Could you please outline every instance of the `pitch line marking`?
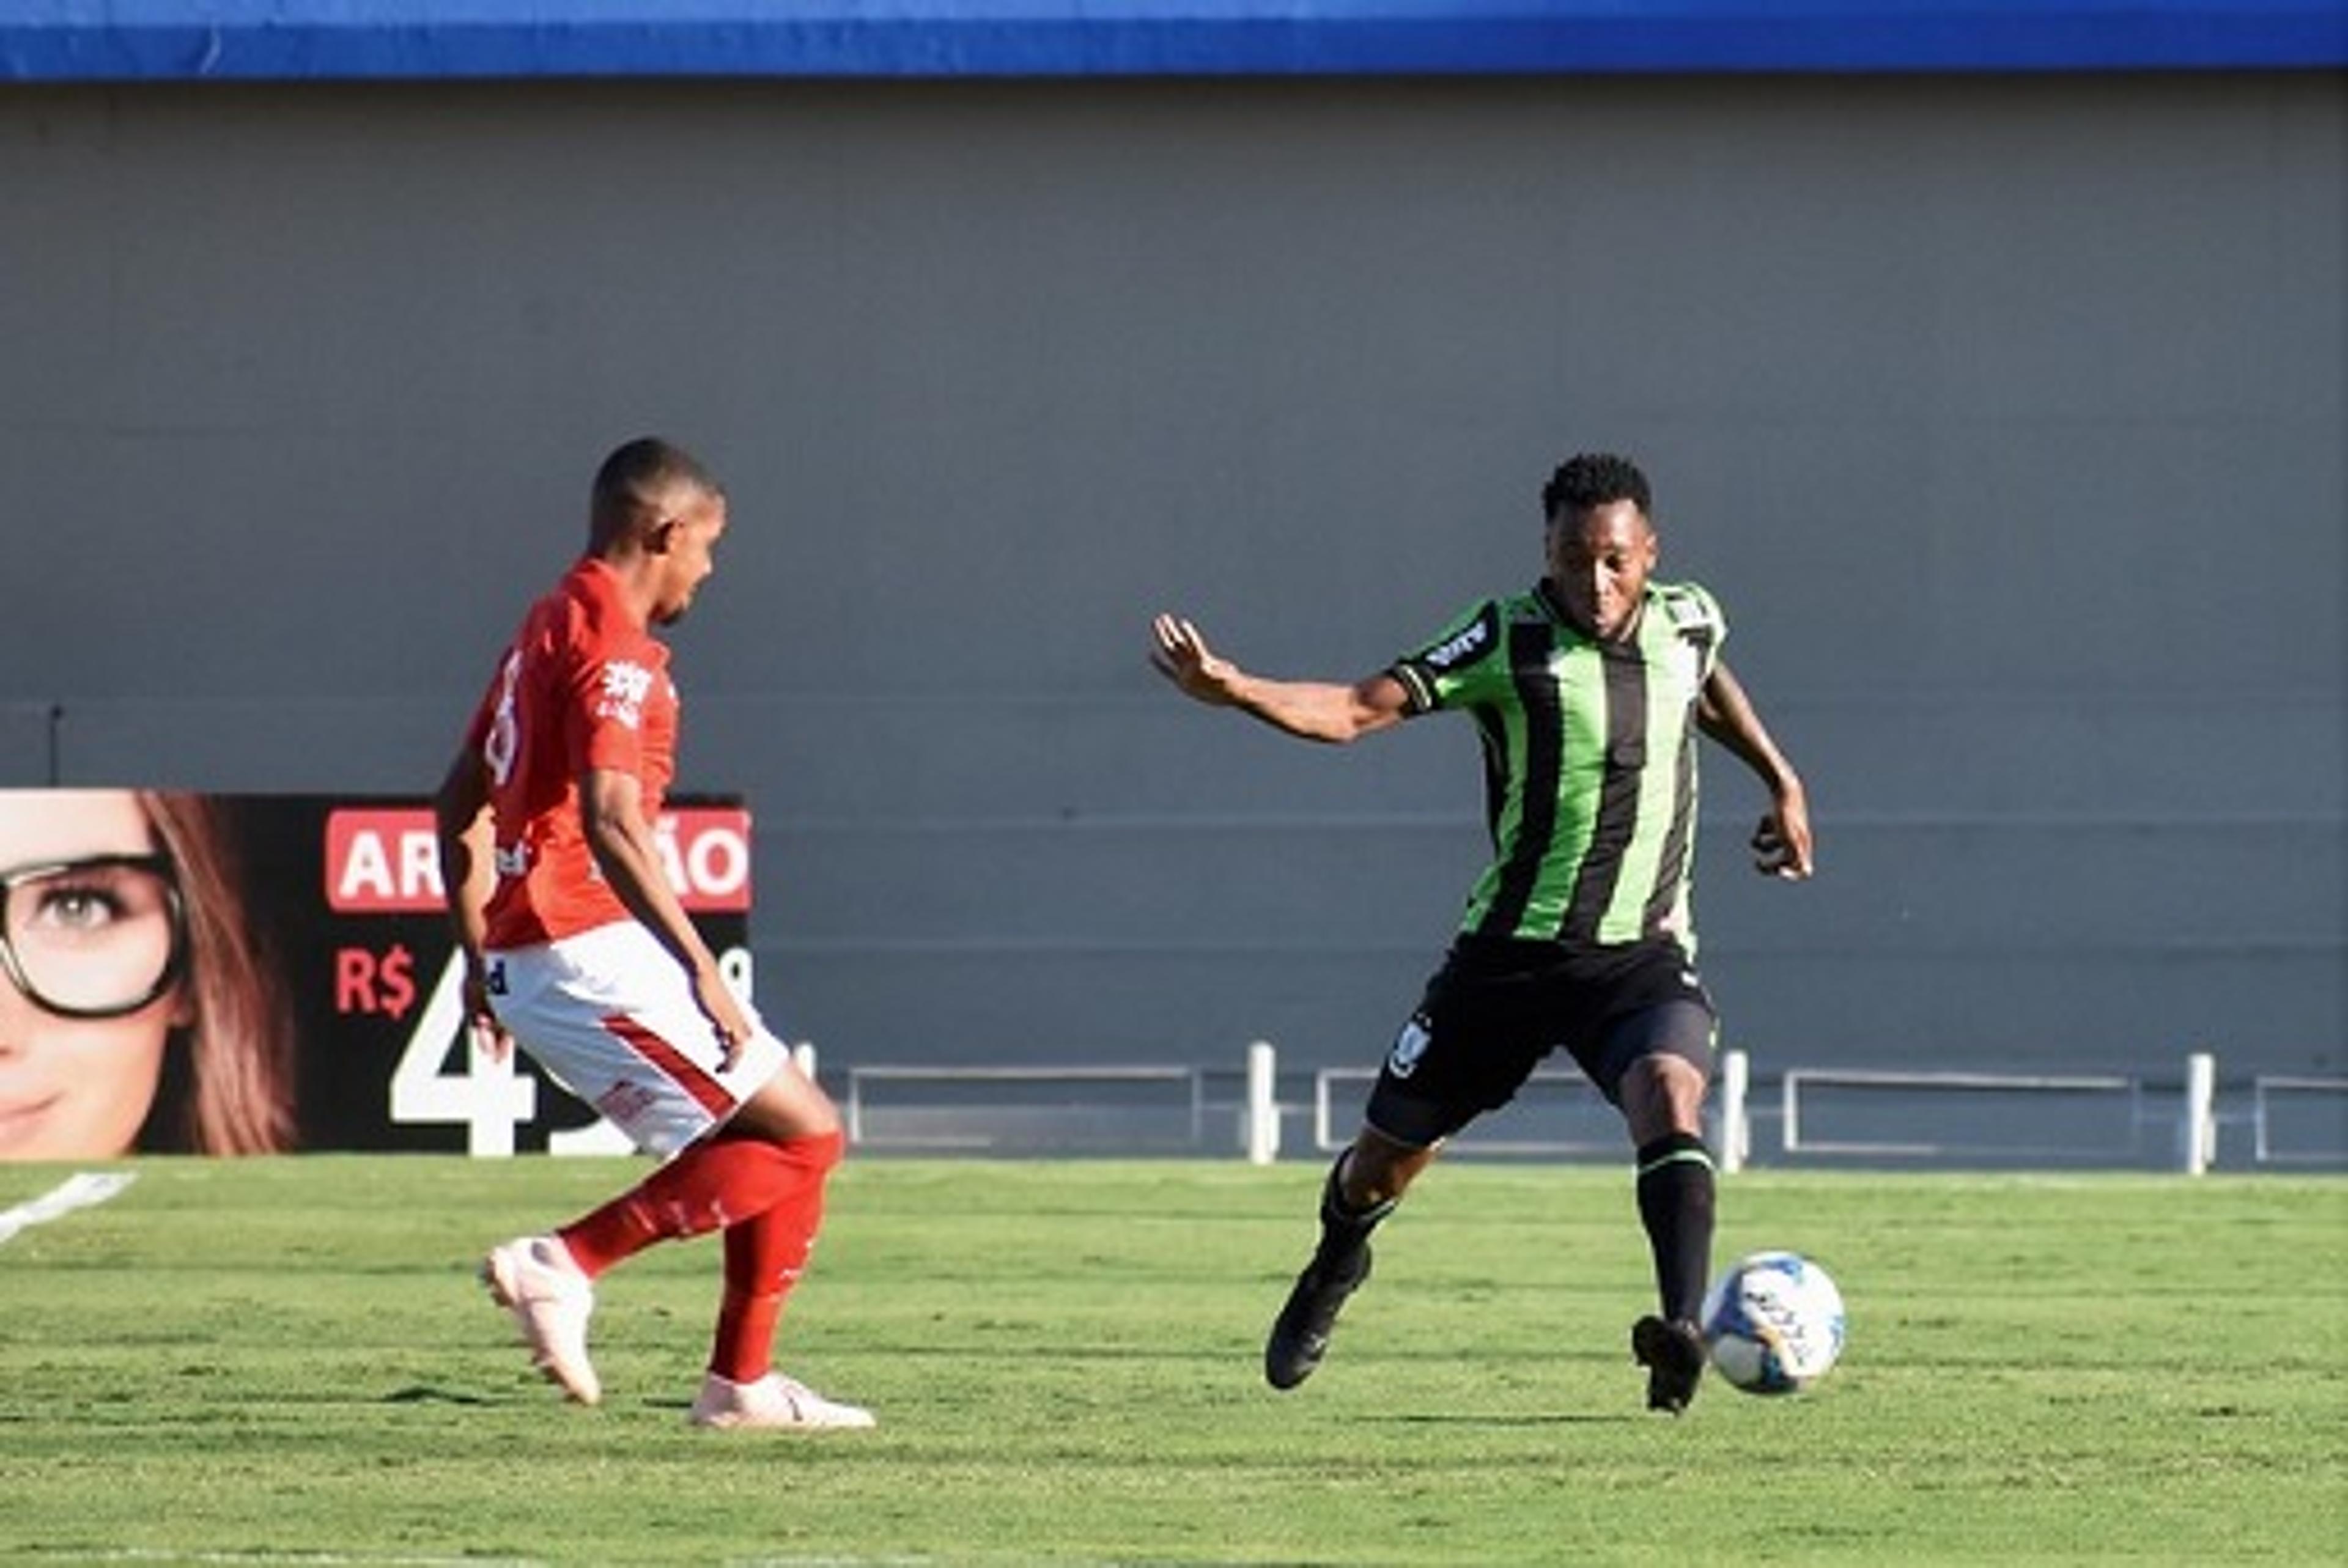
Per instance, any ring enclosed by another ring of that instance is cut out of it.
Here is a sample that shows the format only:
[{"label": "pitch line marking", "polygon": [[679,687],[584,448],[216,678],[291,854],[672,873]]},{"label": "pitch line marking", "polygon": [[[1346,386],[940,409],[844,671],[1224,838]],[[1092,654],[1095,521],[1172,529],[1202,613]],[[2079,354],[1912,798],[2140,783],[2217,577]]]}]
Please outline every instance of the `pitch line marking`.
[{"label": "pitch line marking", "polygon": [[69,1213],[110,1200],[136,1179],[135,1173],[78,1173],[48,1192],[0,1213],[0,1244],[4,1244],[26,1228],[54,1220]]}]

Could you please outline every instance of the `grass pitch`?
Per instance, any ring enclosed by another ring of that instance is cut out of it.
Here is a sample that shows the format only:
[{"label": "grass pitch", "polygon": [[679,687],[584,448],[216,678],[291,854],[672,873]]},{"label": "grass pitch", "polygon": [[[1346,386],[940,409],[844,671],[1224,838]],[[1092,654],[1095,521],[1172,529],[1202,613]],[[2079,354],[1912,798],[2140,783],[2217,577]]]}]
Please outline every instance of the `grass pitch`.
[{"label": "grass pitch", "polygon": [[[1457,1163],[1433,1171],[1379,1238],[1378,1275],[1350,1307],[1329,1361],[1305,1388],[1278,1396],[1260,1382],[1261,1337],[1310,1245],[1319,1164],[850,1162],[837,1176],[828,1233],[784,1323],[782,1364],[825,1391],[875,1408],[880,1431],[803,1437],[687,1429],[717,1286],[714,1241],[657,1248],[605,1280],[594,1339],[607,1404],[567,1409],[535,1375],[471,1274],[485,1245],[582,1210],[642,1173],[635,1162],[313,1157],[235,1163],[145,1161],[127,1193],[0,1244],[0,1557],[34,1563],[2330,1563],[2348,1539],[2348,1181],[2257,1176],[2052,1178],[1755,1172],[1724,1180],[1718,1256],[1782,1245],[1824,1261],[1849,1299],[1852,1337],[1843,1366],[1812,1395],[1769,1401],[1709,1380],[1685,1419],[1648,1416],[1626,1335],[1651,1290],[1626,1171]],[[0,1165],[0,1210],[55,1187],[67,1168]]]}]

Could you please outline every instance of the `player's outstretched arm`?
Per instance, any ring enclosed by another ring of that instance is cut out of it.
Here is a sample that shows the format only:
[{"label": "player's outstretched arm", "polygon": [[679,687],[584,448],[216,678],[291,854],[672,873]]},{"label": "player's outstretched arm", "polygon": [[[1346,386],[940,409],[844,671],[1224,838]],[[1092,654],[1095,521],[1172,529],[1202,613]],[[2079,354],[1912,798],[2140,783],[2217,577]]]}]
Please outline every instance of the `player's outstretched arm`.
[{"label": "player's outstretched arm", "polygon": [[1815,852],[1804,786],[1797,771],[1778,749],[1742,687],[1725,661],[1718,661],[1705,682],[1697,711],[1699,729],[1731,751],[1752,770],[1770,794],[1771,804],[1761,819],[1751,839],[1757,871],[1797,881],[1812,876]]},{"label": "player's outstretched arm", "polygon": [[1196,626],[1188,620],[1161,612],[1154,621],[1150,657],[1154,667],[1188,697],[1210,705],[1235,707],[1289,734],[1314,742],[1342,743],[1392,727],[1408,715],[1406,694],[1399,682],[1382,671],[1349,686],[1334,682],[1273,680],[1251,674],[1212,651]]}]

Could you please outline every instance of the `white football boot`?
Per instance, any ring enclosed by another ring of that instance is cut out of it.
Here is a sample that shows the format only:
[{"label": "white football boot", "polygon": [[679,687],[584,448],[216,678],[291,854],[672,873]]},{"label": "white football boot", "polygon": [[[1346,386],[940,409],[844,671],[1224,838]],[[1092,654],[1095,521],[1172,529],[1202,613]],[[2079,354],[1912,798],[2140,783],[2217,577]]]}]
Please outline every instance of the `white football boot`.
[{"label": "white football boot", "polygon": [[771,1372],[753,1381],[739,1384],[715,1373],[708,1374],[688,1418],[695,1426],[716,1429],[755,1428],[809,1430],[870,1429],[877,1424],[871,1412],[861,1408],[830,1400],[797,1381]]},{"label": "white football boot", "polygon": [[590,1406],[599,1403],[602,1387],[586,1350],[587,1328],[594,1306],[592,1286],[559,1240],[550,1235],[519,1238],[493,1248],[481,1265],[480,1276],[498,1304],[511,1313],[530,1351],[533,1364],[574,1401]]}]

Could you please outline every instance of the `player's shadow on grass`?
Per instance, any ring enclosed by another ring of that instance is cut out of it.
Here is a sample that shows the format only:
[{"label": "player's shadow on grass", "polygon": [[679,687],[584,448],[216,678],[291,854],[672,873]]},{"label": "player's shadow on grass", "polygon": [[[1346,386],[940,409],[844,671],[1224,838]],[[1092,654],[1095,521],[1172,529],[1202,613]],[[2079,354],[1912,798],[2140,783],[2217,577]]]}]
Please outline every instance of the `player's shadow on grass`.
[{"label": "player's shadow on grass", "polygon": [[1549,1413],[1478,1414],[1459,1412],[1437,1413],[1431,1412],[1397,1413],[1360,1418],[1365,1424],[1426,1425],[1503,1428],[1534,1428],[1553,1426],[1631,1424],[1645,1418],[1638,1412],[1606,1413],[1570,1411]]},{"label": "player's shadow on grass", "polygon": [[413,1404],[438,1403],[465,1406],[482,1407],[501,1402],[479,1394],[424,1385],[410,1385],[387,1393],[381,1401],[389,1404]]}]

